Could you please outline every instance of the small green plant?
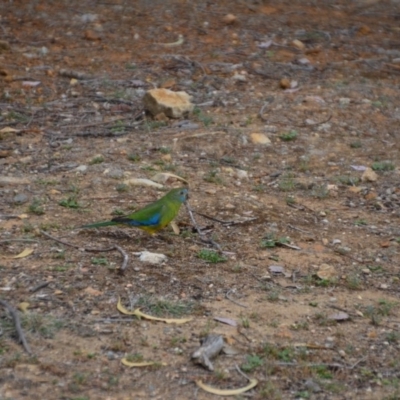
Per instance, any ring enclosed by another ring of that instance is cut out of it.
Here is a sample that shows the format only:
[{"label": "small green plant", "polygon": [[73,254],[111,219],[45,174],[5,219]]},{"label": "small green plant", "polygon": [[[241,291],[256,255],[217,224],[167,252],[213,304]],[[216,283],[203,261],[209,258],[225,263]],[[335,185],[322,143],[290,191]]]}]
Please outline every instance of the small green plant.
[{"label": "small green plant", "polygon": [[118,184],[115,189],[116,189],[116,191],[120,193],[127,192],[129,191],[129,185],[128,185],[124,183],[120,183],[122,184]]},{"label": "small green plant", "polygon": [[321,184],[323,185],[315,185],[312,191],[311,192],[312,197],[314,197],[318,199],[323,199],[329,196],[329,192],[326,184]]},{"label": "small green plant", "polygon": [[333,377],[333,375],[326,366],[322,365],[318,366],[313,367],[313,368],[317,374],[321,379],[332,379]]},{"label": "small green plant", "polygon": [[374,162],[371,167],[374,171],[391,171],[395,169],[395,165],[390,161],[384,161],[380,162]]},{"label": "small green plant", "polygon": [[278,246],[284,244],[290,243],[290,239],[286,237],[283,237],[277,238],[275,234],[273,233],[267,233],[262,239],[260,243],[260,247],[263,248],[273,248]]},{"label": "small green plant", "polygon": [[262,193],[266,191],[266,186],[262,184],[257,184],[259,185],[256,185],[252,187],[252,191],[260,193]]},{"label": "small green plant", "polygon": [[398,332],[392,331],[386,334],[386,340],[390,343],[399,343],[400,341],[400,333]]},{"label": "small green plant", "polygon": [[135,153],[130,153],[132,154],[129,154],[127,158],[128,158],[129,161],[135,162],[139,162],[141,159],[139,155]]},{"label": "small green plant", "polygon": [[290,131],[285,133],[284,133],[279,136],[281,140],[286,141],[292,141],[296,139],[297,139],[298,134],[297,131],[293,130]]},{"label": "small green plant", "polygon": [[143,362],[144,360],[144,358],[142,354],[140,353],[134,353],[132,354],[128,354],[126,357],[126,359],[128,362],[135,363]]},{"label": "small green plant", "polygon": [[35,198],[31,203],[28,208],[28,211],[33,214],[39,215],[43,215],[45,212],[43,206],[42,200]]},{"label": "small green plant", "polygon": [[248,355],[245,363],[241,365],[241,370],[245,372],[245,373],[249,373],[253,371],[259,367],[263,365],[263,361],[259,356],[255,355]]},{"label": "small green plant", "polygon": [[357,226],[363,226],[368,225],[367,221],[364,219],[359,219],[355,220],[354,224]]},{"label": "small green plant", "polygon": [[148,121],[145,123],[145,127],[147,131],[151,131],[165,126],[167,125],[167,123],[163,121]]},{"label": "small green plant", "polygon": [[222,179],[218,176],[219,170],[217,169],[213,169],[211,170],[203,176],[203,180],[210,183],[221,184],[223,183]]},{"label": "small green plant", "polygon": [[284,173],[286,174],[282,175],[281,179],[279,182],[278,186],[281,191],[286,191],[284,192],[293,191],[296,187],[296,183],[294,177],[295,176],[291,173]]},{"label": "small green plant", "polygon": [[241,316],[241,323],[242,327],[246,329],[250,328],[250,322],[248,318],[243,316],[242,318]]},{"label": "small green plant", "polygon": [[167,147],[160,147],[159,150],[160,153],[165,154],[170,154],[171,152],[171,148]]},{"label": "small green plant", "polygon": [[361,290],[362,288],[362,282],[360,278],[357,274],[351,274],[346,277],[346,287],[351,290]]},{"label": "small green plant", "polygon": [[357,141],[354,141],[350,143],[350,147],[355,149],[363,147],[362,146],[362,142],[359,140],[355,140]]},{"label": "small green plant", "polygon": [[111,126],[111,132],[115,134],[121,133],[125,132],[126,128],[126,125],[124,121],[118,120],[118,122],[117,120],[112,128]]},{"label": "small green plant", "polygon": [[353,177],[349,175],[343,175],[337,177],[338,182],[339,182],[344,185],[353,186],[357,185],[360,181],[361,180],[357,177]]},{"label": "small green plant", "polygon": [[92,159],[89,163],[90,165],[99,164],[104,162],[104,157],[102,155],[98,155],[93,158]]},{"label": "small green plant", "polygon": [[205,115],[199,107],[195,107],[193,111],[193,115],[197,117],[198,120],[203,123],[206,128],[214,122],[212,117]]},{"label": "small green plant", "polygon": [[97,258],[94,257],[91,259],[91,263],[94,265],[108,265],[109,263],[108,259],[106,258]]},{"label": "small green plant", "polygon": [[31,332],[39,335],[44,338],[53,338],[56,332],[64,327],[64,321],[55,318],[50,316],[45,316],[38,313],[32,312],[23,316],[22,323],[23,328]]},{"label": "small green plant", "polygon": [[68,208],[77,209],[81,207],[78,202],[75,194],[68,197],[68,198],[60,200],[58,204],[63,207]]},{"label": "small green plant", "polygon": [[115,209],[110,213],[113,215],[117,216],[121,216],[126,214],[127,213],[120,209]]},{"label": "small green plant", "polygon": [[212,263],[218,263],[227,261],[226,257],[222,256],[217,252],[212,250],[207,249],[203,249],[198,252],[197,257],[207,262]]}]

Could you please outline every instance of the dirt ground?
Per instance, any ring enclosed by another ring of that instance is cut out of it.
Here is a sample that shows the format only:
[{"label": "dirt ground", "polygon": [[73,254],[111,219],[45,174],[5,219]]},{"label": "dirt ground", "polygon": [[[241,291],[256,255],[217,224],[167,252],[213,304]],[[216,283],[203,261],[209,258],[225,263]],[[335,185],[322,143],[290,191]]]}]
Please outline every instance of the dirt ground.
[{"label": "dirt ground", "polygon": [[[3,1],[0,8],[0,299],[17,310],[32,355],[28,354],[18,340],[15,325],[6,307],[0,308],[0,399],[221,399],[197,386],[198,379],[217,389],[236,389],[248,385],[246,377],[257,380],[256,386],[235,399],[400,399],[399,227],[400,181],[399,141],[400,127],[400,10],[398,1],[182,1],[16,1]],[[196,232],[184,206],[176,220],[179,236],[168,226],[156,238],[136,229],[113,227],[85,231],[78,226],[136,210],[183,183],[169,178],[162,189],[126,184],[126,179],[151,178],[160,171],[175,174],[190,182],[190,206],[208,244]],[[186,121],[156,119],[144,113],[142,99],[145,91],[157,87],[188,92],[196,106]],[[228,349],[213,359],[214,372],[194,363],[190,356],[207,334],[222,334]],[[179,325],[126,316],[116,310],[119,296],[125,308],[164,318],[193,318]],[[168,260],[158,266],[140,261],[137,253],[145,250],[166,255]],[[119,246],[130,258],[123,274],[120,270],[123,259],[120,251],[92,253],[83,249]],[[124,357],[132,362],[155,361],[154,366],[129,368],[120,362]]]}]

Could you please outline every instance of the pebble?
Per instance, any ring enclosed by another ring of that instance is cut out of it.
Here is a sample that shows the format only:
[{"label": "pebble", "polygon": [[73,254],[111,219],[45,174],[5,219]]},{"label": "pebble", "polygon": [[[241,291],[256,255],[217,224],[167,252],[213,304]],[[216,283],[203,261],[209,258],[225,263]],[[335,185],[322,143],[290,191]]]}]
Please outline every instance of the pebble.
[{"label": "pebble", "polygon": [[27,195],[23,193],[19,193],[14,197],[13,202],[16,204],[23,204],[27,202],[28,201],[28,197]]}]

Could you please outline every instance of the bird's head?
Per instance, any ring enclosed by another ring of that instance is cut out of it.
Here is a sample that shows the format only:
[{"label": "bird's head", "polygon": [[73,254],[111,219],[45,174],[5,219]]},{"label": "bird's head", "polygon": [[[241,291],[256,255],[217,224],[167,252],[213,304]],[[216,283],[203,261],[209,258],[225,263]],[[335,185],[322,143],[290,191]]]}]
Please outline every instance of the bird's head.
[{"label": "bird's head", "polygon": [[174,189],[170,192],[170,196],[168,197],[172,197],[175,200],[179,201],[180,203],[184,203],[189,197],[189,192],[187,188],[176,188],[178,189]]}]

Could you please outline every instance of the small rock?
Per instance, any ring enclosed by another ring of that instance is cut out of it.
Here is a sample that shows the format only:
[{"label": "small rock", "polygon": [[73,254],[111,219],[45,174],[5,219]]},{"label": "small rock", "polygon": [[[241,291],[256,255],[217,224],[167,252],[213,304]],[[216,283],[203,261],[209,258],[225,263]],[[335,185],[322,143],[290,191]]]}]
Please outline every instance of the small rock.
[{"label": "small rock", "polygon": [[194,106],[190,101],[191,96],[182,91],[176,92],[166,89],[153,89],[148,91],[147,91],[143,99],[144,106],[153,116],[162,113],[171,118],[179,118],[193,110]]},{"label": "small rock", "polygon": [[296,48],[300,50],[304,50],[305,48],[305,44],[301,41],[297,39],[296,39],[292,41],[292,43]]},{"label": "small rock", "polygon": [[340,105],[349,105],[351,101],[351,99],[349,98],[340,98],[339,101]]},{"label": "small rock", "polygon": [[250,134],[251,141],[255,144],[259,144],[270,145],[271,143],[271,141],[265,134],[261,133],[254,133]]},{"label": "small rock", "polygon": [[339,239],[335,239],[332,241],[332,245],[334,245],[341,244],[341,240]]},{"label": "small rock", "polygon": [[14,197],[13,202],[16,204],[23,204],[27,202],[28,201],[28,197],[27,195],[23,193],[19,193]]},{"label": "small rock", "polygon": [[321,387],[315,382],[311,379],[308,379],[305,383],[304,385],[305,389],[313,393],[318,393],[322,391]]},{"label": "small rock", "polygon": [[321,264],[316,274],[320,279],[330,279],[338,277],[336,272],[335,267],[328,264]]},{"label": "small rock", "polygon": [[378,177],[377,173],[370,168],[367,168],[364,172],[361,177],[361,181],[364,182],[373,182],[377,181]]},{"label": "small rock", "polygon": [[236,169],[236,175],[238,179],[249,179],[248,173],[247,171],[238,169],[237,171]]},{"label": "small rock", "polygon": [[88,167],[87,165],[81,165],[76,168],[75,169],[76,173],[77,172],[83,173],[87,171]]},{"label": "small rock", "polygon": [[222,19],[224,23],[228,25],[233,24],[237,21],[237,17],[234,15],[230,13],[226,15]]},{"label": "small rock", "polygon": [[385,290],[389,288],[389,285],[385,284],[381,284],[380,286],[380,290],[381,289]]},{"label": "small rock", "polygon": [[235,72],[235,73],[232,77],[233,80],[240,82],[246,82],[247,79],[246,76],[237,72]]},{"label": "small rock", "polygon": [[155,265],[160,264],[165,261],[167,260],[167,256],[163,254],[157,253],[152,253],[147,251],[143,251],[139,253],[140,255],[139,260],[142,262],[146,262]]},{"label": "small rock", "polygon": [[102,173],[105,175],[110,177],[114,179],[121,179],[124,175],[124,173],[121,169],[117,168],[110,168],[112,169],[107,169]]},{"label": "small rock", "polygon": [[282,78],[279,83],[280,87],[283,89],[287,89],[291,87],[291,83],[289,79],[285,78]]}]

